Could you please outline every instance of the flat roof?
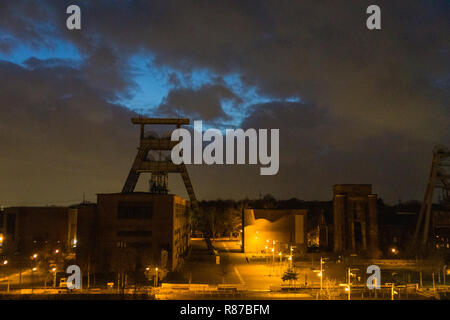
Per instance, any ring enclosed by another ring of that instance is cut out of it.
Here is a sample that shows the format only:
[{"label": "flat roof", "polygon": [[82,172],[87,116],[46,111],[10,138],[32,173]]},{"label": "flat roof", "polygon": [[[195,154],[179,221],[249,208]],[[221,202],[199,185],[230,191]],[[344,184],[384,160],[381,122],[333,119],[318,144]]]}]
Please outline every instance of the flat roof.
[{"label": "flat roof", "polygon": [[97,196],[142,196],[146,196],[154,198],[172,198],[177,197],[186,201],[189,201],[178,195],[174,194],[159,194],[147,192],[140,192],[124,193],[119,192],[115,193],[98,193]]}]

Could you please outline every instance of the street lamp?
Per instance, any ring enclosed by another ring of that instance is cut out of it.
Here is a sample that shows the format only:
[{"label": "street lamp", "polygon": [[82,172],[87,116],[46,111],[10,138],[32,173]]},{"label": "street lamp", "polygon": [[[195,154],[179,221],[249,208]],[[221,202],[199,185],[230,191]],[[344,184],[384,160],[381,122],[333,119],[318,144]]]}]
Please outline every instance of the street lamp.
[{"label": "street lamp", "polygon": [[325,258],[321,257],[320,260],[320,271],[318,275],[319,275],[320,279],[320,289],[322,292],[323,286],[323,265],[328,258]]},{"label": "street lamp", "polygon": [[32,292],[33,294],[34,284],[34,272],[38,270],[36,269],[38,268],[34,267],[31,269],[31,280]]},{"label": "street lamp", "polygon": [[293,263],[293,251],[295,247],[291,245],[290,246],[290,257],[289,255],[290,266],[292,269]]},{"label": "street lamp", "polygon": [[274,265],[274,250],[275,252],[274,248],[271,249],[272,253],[272,259],[273,257],[272,261],[272,265]]},{"label": "street lamp", "polygon": [[349,301],[350,299],[350,285],[348,284],[339,284],[339,286],[343,286],[344,287],[344,291],[347,292],[348,298]]},{"label": "street lamp", "polygon": [[[10,284],[10,280],[8,276],[7,278],[7,292],[9,292]],[[6,266],[8,264],[8,260],[4,260],[2,263],[2,266]],[[6,277],[6,272],[5,275]]]},{"label": "street lamp", "polygon": [[158,283],[158,267],[156,267],[155,270],[155,281],[154,286],[157,287]]},{"label": "street lamp", "polygon": [[53,273],[53,288],[56,288],[56,270],[57,270],[56,268],[52,268],[51,270]]},{"label": "street lamp", "polygon": [[351,276],[353,275],[351,271],[356,271],[360,269],[354,268],[348,268],[347,275],[347,284],[343,285],[346,287],[345,290],[346,291],[348,292],[348,300],[351,300]]}]

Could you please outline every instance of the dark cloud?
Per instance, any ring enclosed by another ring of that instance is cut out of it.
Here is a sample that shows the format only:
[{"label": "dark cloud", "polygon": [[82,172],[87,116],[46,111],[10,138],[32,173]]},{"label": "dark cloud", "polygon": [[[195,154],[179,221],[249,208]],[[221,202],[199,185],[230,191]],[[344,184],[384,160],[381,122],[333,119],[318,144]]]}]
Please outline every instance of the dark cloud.
[{"label": "dark cloud", "polygon": [[234,104],[238,104],[242,102],[241,98],[240,98],[228,88],[224,86],[215,84],[211,85],[204,85],[197,89],[179,87],[171,90],[163,102],[156,111],[156,113],[166,114],[170,116],[196,116],[203,120],[228,119],[230,118],[224,111],[222,107],[222,102],[228,101]]},{"label": "dark cloud", "polygon": [[2,180],[0,184],[1,204],[43,204],[61,200],[81,200],[84,192],[91,199],[94,194],[103,191],[116,191],[124,181],[136,147],[138,134],[134,129],[129,120],[134,114],[121,106],[107,103],[97,91],[82,80],[83,76],[80,71],[64,64],[55,65],[52,61],[38,61],[34,58],[25,64],[34,65],[32,69],[5,62],[0,62],[1,100],[0,143],[2,147],[0,162]]},{"label": "dark cloud", "polygon": [[[406,196],[419,199],[423,194],[431,160],[431,153],[434,144],[426,139],[417,139],[390,131],[375,136],[359,135],[361,131],[360,125],[351,122],[338,119],[314,106],[298,103],[269,103],[256,107],[254,113],[244,120],[244,127],[280,128],[280,170],[277,178],[269,177],[273,192],[278,196],[294,196],[301,194],[308,199],[326,199],[331,197],[331,186],[338,183],[372,183],[375,192],[388,201],[395,201]],[[265,177],[256,177],[257,185],[263,184]],[[449,134],[445,138],[449,142]]]},{"label": "dark cloud", "polygon": [[[16,45],[20,44],[22,41],[36,47],[43,46],[51,46],[52,39],[47,36],[58,34],[50,25],[50,21],[55,21],[55,12],[49,2],[44,1],[40,2],[30,1],[2,1],[0,4],[0,32],[8,31],[14,35],[14,38],[1,39],[1,42],[8,41]],[[7,50],[11,49],[10,47],[6,47]]]}]

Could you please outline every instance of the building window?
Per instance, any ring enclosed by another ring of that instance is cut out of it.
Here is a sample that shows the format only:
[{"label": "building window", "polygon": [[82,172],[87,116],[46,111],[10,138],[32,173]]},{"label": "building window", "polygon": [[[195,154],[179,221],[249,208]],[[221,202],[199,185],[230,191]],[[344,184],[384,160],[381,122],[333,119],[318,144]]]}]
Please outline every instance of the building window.
[{"label": "building window", "polygon": [[153,203],[138,203],[124,202],[120,202],[118,206],[118,219],[127,219],[144,220],[148,220],[152,219],[153,209]]},{"label": "building window", "polygon": [[175,205],[176,215],[178,217],[186,217],[187,215],[187,207],[184,205],[178,203]]},{"label": "building window", "polygon": [[117,236],[120,237],[151,237],[152,235],[152,231],[131,230],[130,230],[126,230],[128,231],[117,231]]},{"label": "building window", "polygon": [[126,248],[127,246],[126,242],[124,242],[120,241],[122,242],[117,242],[116,245],[117,248]]}]

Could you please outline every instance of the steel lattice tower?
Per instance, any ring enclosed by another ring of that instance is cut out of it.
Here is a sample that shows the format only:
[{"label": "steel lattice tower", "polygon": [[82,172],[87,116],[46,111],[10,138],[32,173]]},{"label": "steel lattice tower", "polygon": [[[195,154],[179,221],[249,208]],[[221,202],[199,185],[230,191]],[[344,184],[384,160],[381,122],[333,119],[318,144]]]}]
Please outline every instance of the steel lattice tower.
[{"label": "steel lattice tower", "polygon": [[152,174],[152,181],[160,181],[167,186],[167,177],[168,173],[177,173],[181,174],[185,186],[189,197],[192,209],[198,208],[198,204],[191,181],[186,168],[185,164],[176,165],[170,160],[148,160],[148,153],[151,151],[170,151],[179,141],[171,141],[170,137],[165,138],[145,137],[144,132],[145,125],[175,125],[178,129],[182,125],[189,124],[189,119],[174,119],[152,118],[132,118],[132,123],[141,126],[140,143],[137,154],[121,193],[133,193],[141,173],[147,172]]},{"label": "steel lattice tower", "polygon": [[[417,222],[412,244],[412,249],[418,249],[417,246],[419,244],[419,248],[423,249],[427,246],[430,224],[434,189],[441,189],[442,193],[442,203],[448,211],[450,208],[450,174],[448,171],[448,167],[450,167],[450,149],[444,146],[439,145],[434,148],[431,168],[427,186]],[[420,244],[418,242],[421,232],[422,238]]]}]

